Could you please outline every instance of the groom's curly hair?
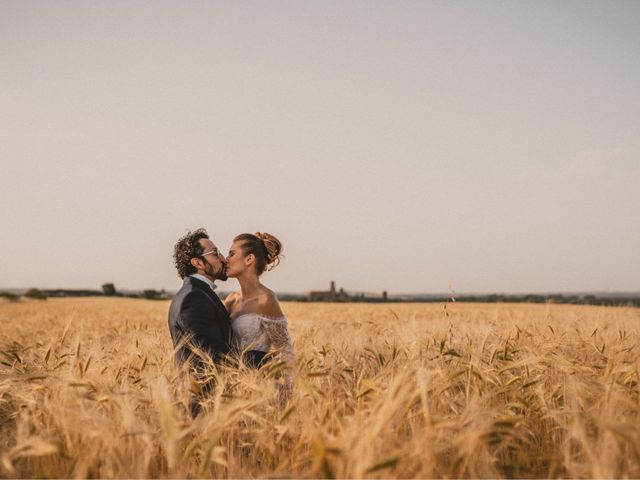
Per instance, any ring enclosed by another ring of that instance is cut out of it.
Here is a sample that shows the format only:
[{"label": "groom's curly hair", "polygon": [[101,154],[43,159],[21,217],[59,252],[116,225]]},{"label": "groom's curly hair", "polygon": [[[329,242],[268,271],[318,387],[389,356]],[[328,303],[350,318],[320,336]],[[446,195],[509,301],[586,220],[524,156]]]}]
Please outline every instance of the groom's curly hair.
[{"label": "groom's curly hair", "polygon": [[174,263],[179,275],[183,279],[192,274],[197,272],[196,268],[191,264],[191,259],[199,257],[205,252],[199,242],[200,239],[210,239],[207,232],[204,228],[200,228],[194,231],[189,231],[182,237],[178,240],[174,247]]}]

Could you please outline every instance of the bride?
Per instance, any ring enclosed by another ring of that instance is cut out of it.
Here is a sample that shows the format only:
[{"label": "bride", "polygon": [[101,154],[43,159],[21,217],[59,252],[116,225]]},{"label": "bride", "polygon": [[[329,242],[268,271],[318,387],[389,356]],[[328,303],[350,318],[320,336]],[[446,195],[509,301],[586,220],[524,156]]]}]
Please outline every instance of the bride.
[{"label": "bride", "polygon": [[260,366],[272,355],[281,355],[289,365],[284,376],[279,381],[279,387],[288,390],[291,384],[290,365],[293,360],[293,351],[288,330],[288,324],[275,293],[260,282],[260,277],[264,272],[272,269],[279,264],[282,248],[281,242],[271,234],[258,232],[254,235],[246,233],[235,237],[227,258],[227,276],[237,278],[241,291],[232,293],[226,297],[224,303],[229,313],[234,336],[245,361],[254,366]]}]

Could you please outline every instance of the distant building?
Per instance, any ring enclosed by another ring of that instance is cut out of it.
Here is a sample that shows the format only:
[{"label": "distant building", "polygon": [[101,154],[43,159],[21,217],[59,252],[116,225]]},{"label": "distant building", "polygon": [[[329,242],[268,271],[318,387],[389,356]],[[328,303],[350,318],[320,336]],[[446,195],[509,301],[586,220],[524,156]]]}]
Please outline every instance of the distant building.
[{"label": "distant building", "polygon": [[342,287],[338,292],[335,286],[335,281],[331,281],[330,285],[330,289],[327,291],[311,291],[309,294],[309,300],[314,302],[331,301],[346,301],[351,300],[349,296]]},{"label": "distant building", "polygon": [[325,291],[312,291],[309,293],[308,300],[314,302],[385,302],[389,301],[388,292],[383,290],[381,296],[369,293],[355,292],[348,293],[342,288],[337,290],[334,281],[331,281],[329,290]]}]

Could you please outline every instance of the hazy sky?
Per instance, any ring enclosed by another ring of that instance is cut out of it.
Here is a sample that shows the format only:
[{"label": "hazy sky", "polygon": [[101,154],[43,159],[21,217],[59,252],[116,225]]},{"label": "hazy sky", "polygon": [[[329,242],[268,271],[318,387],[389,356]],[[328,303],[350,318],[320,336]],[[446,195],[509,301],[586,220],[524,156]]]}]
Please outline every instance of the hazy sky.
[{"label": "hazy sky", "polygon": [[[178,288],[181,283],[171,262],[173,244],[188,228],[207,227],[216,245],[228,251],[232,237],[241,232],[268,231],[284,241],[286,259],[263,280],[280,292],[326,288],[331,278],[347,290],[403,292],[458,292],[532,292],[640,289],[640,1],[481,2],[477,1],[259,1],[4,1],[0,3],[0,159],[1,188],[0,287],[96,288],[110,280],[119,288]],[[235,280],[220,288],[236,289]]]}]

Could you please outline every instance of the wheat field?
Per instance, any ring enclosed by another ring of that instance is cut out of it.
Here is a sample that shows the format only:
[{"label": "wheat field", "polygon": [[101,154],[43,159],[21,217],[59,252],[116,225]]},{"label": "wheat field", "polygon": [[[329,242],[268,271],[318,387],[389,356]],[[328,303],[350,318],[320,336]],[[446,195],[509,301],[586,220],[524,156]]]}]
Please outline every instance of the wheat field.
[{"label": "wheat field", "polygon": [[557,477],[640,478],[640,404],[639,369],[640,309],[586,306],[482,304],[336,304],[284,303],[296,352],[294,389],[287,405],[279,405],[272,370],[254,371],[232,367],[218,372],[218,386],[202,414],[193,421],[187,413],[191,383],[174,365],[166,318],[169,302],[128,299],[86,298],[0,304],[0,477],[163,478],[189,477],[468,478]]}]

